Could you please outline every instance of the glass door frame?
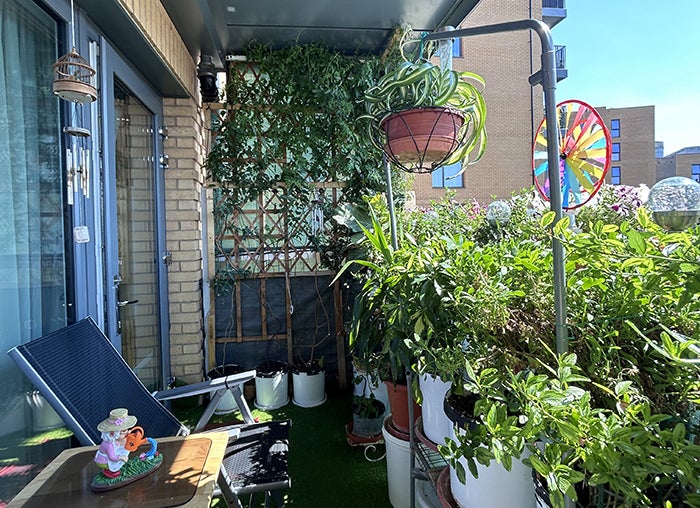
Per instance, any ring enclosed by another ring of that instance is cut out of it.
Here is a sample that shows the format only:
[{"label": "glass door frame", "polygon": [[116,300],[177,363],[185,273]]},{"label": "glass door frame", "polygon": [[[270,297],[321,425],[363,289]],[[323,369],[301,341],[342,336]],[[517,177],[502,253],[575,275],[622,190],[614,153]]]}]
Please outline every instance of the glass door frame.
[{"label": "glass door frame", "polygon": [[159,292],[159,303],[161,362],[161,388],[165,387],[170,376],[170,359],[167,266],[164,260],[166,249],[165,194],[164,171],[159,162],[163,151],[162,140],[159,131],[163,125],[163,101],[161,96],[148,84],[144,78],[123,59],[105,38],[100,37],[101,67],[99,74],[101,83],[101,114],[103,122],[102,137],[102,155],[103,165],[102,178],[104,193],[104,245],[105,267],[104,273],[105,319],[105,331],[121,355],[122,349],[121,337],[118,333],[116,320],[117,296],[114,286],[114,276],[119,273],[116,203],[116,167],[115,140],[116,124],[114,102],[114,79],[118,79],[131,90],[152,114],[154,119],[152,144],[154,148],[153,160],[156,222],[156,251],[158,255],[156,261]]}]

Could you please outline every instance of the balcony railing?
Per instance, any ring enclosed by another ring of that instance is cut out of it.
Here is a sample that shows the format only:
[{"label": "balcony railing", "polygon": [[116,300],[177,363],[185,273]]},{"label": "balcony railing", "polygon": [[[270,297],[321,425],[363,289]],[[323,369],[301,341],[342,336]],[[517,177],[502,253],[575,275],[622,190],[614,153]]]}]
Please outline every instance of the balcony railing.
[{"label": "balcony railing", "polygon": [[545,8],[565,9],[565,0],[542,0],[542,7]]},{"label": "balcony railing", "polygon": [[542,0],[542,19],[551,29],[561,21],[566,18],[567,14],[565,3],[565,0]]},{"label": "balcony railing", "polygon": [[568,76],[568,71],[566,65],[566,46],[562,45],[555,45],[555,65],[556,75],[557,81],[560,81]]},{"label": "balcony railing", "polygon": [[557,70],[566,69],[566,45],[555,45],[555,66]]}]

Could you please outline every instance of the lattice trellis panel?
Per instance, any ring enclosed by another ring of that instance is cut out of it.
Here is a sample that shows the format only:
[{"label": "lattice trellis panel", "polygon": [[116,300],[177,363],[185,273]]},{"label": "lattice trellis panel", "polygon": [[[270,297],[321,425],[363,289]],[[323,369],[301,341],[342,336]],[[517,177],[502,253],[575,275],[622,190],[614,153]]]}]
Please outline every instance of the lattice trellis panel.
[{"label": "lattice trellis panel", "polygon": [[[219,219],[216,225],[215,247],[217,272],[227,270],[242,277],[262,277],[284,273],[290,274],[323,271],[316,241],[324,235],[333,235],[331,216],[342,198],[343,191],[342,184],[335,182],[315,183],[307,195],[306,206],[297,206],[292,215],[284,204],[288,203],[286,186],[281,185],[264,193],[255,200]],[[215,205],[226,199],[225,191],[216,191]]]},{"label": "lattice trellis panel", "polygon": [[[333,244],[338,230],[333,227],[332,218],[339,205],[345,201],[347,185],[339,176],[344,174],[335,155],[333,134],[320,132],[317,126],[330,119],[329,114],[287,104],[279,105],[268,95],[270,84],[267,76],[259,72],[254,64],[240,62],[229,69],[231,79],[237,83],[234,89],[229,87],[229,103],[222,109],[215,111],[213,140],[218,150],[219,177],[214,195],[215,239],[215,265],[217,277],[231,281],[229,293],[217,296],[215,337],[219,345],[280,339],[287,339],[288,361],[292,361],[294,350],[324,338],[308,336],[309,331],[302,327],[294,332],[297,341],[292,341],[295,304],[323,308],[325,304],[308,295],[296,294],[294,276],[333,275],[331,267],[323,265],[320,246]],[[344,371],[342,308],[338,283],[331,291],[333,306],[322,335],[327,336],[329,327],[337,337],[339,370]],[[284,145],[290,131],[297,140],[309,136],[308,150]]]}]

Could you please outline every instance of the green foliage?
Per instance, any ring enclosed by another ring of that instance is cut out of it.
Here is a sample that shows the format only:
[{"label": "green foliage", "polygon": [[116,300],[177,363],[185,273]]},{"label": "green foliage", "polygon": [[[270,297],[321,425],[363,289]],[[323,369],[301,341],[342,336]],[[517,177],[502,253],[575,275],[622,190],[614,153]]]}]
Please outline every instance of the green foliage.
[{"label": "green foliage", "polygon": [[[274,50],[262,46],[251,47],[246,56],[249,63],[233,65],[228,75],[226,111],[213,120],[213,143],[206,162],[209,182],[216,187],[214,218],[217,231],[233,228],[231,232],[243,237],[266,235],[268,231],[249,231],[230,218],[245,208],[262,206],[279,209],[284,218],[289,237],[282,240],[307,239],[311,247],[321,254],[325,267],[337,269],[346,255],[350,232],[342,226],[328,221],[322,231],[314,230],[307,216],[311,205],[320,207],[324,217],[330,218],[338,211],[335,207],[347,203],[360,203],[363,196],[382,191],[386,185],[381,154],[367,138],[365,130],[356,120],[363,113],[361,91],[369,87],[383,64],[378,58],[352,58],[333,52],[312,43]],[[222,268],[217,276],[224,288],[232,278],[247,276],[233,266]],[[339,182],[340,191],[331,198],[322,185],[328,182]],[[396,181],[399,194],[403,185]]]},{"label": "green foliage", "polygon": [[[554,506],[563,506],[564,495],[575,499],[581,492],[599,487],[610,496],[610,506],[697,506],[700,469],[698,438],[700,389],[700,328],[700,228],[670,234],[654,224],[643,207],[612,222],[598,220],[612,210],[591,210],[582,231],[571,231],[568,218],[555,224],[553,212],[536,214],[526,192],[511,199],[515,219],[495,232],[487,226],[482,208],[474,203],[467,206],[447,201],[435,204],[430,211],[399,212],[400,248],[390,248],[379,213],[365,233],[368,258],[361,262],[363,287],[351,326],[356,352],[379,353],[390,365],[428,372],[453,381],[453,392],[476,393],[481,397],[474,407],[474,424],[465,429],[460,438],[440,450],[453,462],[464,457],[467,467],[459,475],[476,474],[476,465],[496,460],[508,468],[516,458],[533,467],[547,483]],[[565,247],[568,354],[555,354],[554,295],[551,243],[555,234]]]},{"label": "green foliage", "polygon": [[374,394],[372,393],[368,396],[354,395],[352,405],[353,413],[362,418],[372,419],[377,418],[383,415],[385,410],[384,403],[375,398]]},{"label": "green foliage", "polygon": [[433,51],[418,52],[416,55],[406,56],[404,50],[408,46],[415,46],[416,42],[407,38],[412,32],[406,28],[403,34],[403,40],[399,43],[402,59],[387,66],[382,76],[371,87],[365,88],[364,101],[366,112],[361,118],[368,119],[368,138],[380,151],[386,142],[386,136],[381,124],[391,115],[401,111],[429,107],[447,107],[459,112],[465,118],[458,137],[462,142],[447,164],[459,162],[468,163],[470,154],[476,150],[476,154],[471,163],[475,162],[481,158],[486,146],[486,132],[485,128],[486,106],[482,93],[484,82],[482,77],[469,71],[460,72],[449,69],[442,69],[429,61]]}]

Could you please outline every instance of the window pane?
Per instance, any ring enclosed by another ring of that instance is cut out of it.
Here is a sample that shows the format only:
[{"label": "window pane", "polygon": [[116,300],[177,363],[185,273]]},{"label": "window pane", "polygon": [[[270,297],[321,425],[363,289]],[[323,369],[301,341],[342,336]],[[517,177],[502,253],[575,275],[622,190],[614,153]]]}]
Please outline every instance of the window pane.
[{"label": "window pane", "polygon": [[[0,303],[3,318],[0,322],[0,348],[3,352],[18,344],[43,335],[66,324],[66,259],[65,227],[61,137],[59,126],[59,100],[51,93],[52,65],[56,59],[57,31],[56,22],[32,2],[24,0],[4,0],[0,12],[0,109],[0,208],[3,212],[0,216]],[[0,354],[0,400],[0,420],[20,423],[25,411],[23,403],[26,386],[24,378],[6,354]],[[10,425],[4,425],[0,434],[16,430]]]},{"label": "window pane", "polygon": [[443,176],[443,168],[438,168],[438,169],[431,173],[432,183],[432,187],[435,188],[442,188],[444,187]]},{"label": "window pane", "polygon": [[457,163],[447,166],[443,167],[445,183],[445,186],[451,188],[463,188],[463,175],[457,176],[461,170],[461,163]]},{"label": "window pane", "polygon": [[612,145],[612,149],[611,160],[615,161],[619,161],[620,159],[620,143],[613,143]]},{"label": "window pane", "polygon": [[621,170],[620,166],[612,166],[611,169],[611,183],[614,185],[619,185],[621,182]]},{"label": "window pane", "polygon": [[462,56],[461,45],[461,39],[456,37],[453,41],[452,50],[452,56],[455,57],[460,57]]},{"label": "window pane", "polygon": [[611,122],[610,131],[611,137],[616,138],[620,136],[620,120],[618,119],[612,119]]}]

